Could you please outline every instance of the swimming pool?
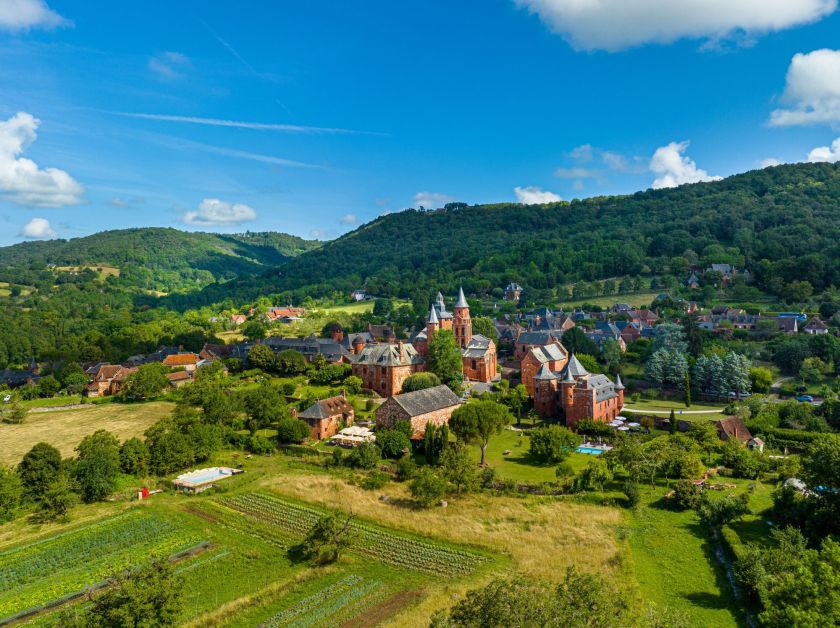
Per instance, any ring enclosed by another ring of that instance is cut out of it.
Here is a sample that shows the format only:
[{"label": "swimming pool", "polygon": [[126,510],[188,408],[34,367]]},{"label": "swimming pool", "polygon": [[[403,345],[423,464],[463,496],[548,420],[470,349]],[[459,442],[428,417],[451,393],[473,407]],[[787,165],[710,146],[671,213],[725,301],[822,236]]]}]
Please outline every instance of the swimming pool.
[{"label": "swimming pool", "polygon": [[215,468],[217,469],[209,469],[207,473],[191,476],[188,478],[188,482],[197,485],[216,480],[221,478],[230,476],[231,473],[221,469]]},{"label": "swimming pool", "polygon": [[579,453],[594,455],[598,455],[602,454],[605,450],[598,448],[581,446],[576,449],[576,452]]}]

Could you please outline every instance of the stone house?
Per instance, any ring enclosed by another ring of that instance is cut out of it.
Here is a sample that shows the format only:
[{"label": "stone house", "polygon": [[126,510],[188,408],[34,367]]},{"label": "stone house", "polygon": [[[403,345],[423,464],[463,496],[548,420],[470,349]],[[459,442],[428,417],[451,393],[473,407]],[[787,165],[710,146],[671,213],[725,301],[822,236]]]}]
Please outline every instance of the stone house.
[{"label": "stone house", "polygon": [[461,401],[447,386],[442,385],[391,397],[377,409],[375,415],[378,424],[387,427],[392,427],[397,421],[406,420],[410,422],[414,431],[413,438],[422,438],[428,423],[438,425],[447,424],[454,410],[460,405]]},{"label": "stone house", "polygon": [[342,428],[353,424],[355,416],[355,410],[346,398],[346,394],[343,390],[341,395],[318,401],[296,416],[309,425],[311,438],[315,440],[323,440],[332,436],[339,432]]},{"label": "stone house", "polygon": [[97,397],[114,395],[119,393],[122,389],[128,377],[133,373],[138,371],[138,368],[109,364],[99,364],[93,369],[89,369],[87,374],[92,374],[92,380],[85,389],[85,395],[89,397]]},{"label": "stone house", "polygon": [[537,346],[530,349],[520,363],[520,375],[522,384],[526,387],[529,395],[533,398],[535,389],[534,380],[537,374],[543,366],[548,366],[549,369],[556,372],[561,370],[568,363],[569,354],[565,347],[559,342],[554,342],[544,346]]},{"label": "stone house", "polygon": [[716,425],[720,439],[724,441],[732,439],[737,440],[742,446],[747,444],[753,438],[749,430],[741,419],[733,416],[716,421]]},{"label": "stone house", "polygon": [[413,374],[425,370],[425,361],[413,345],[401,342],[394,344],[374,344],[364,346],[352,360],[352,374],[362,379],[364,388],[372,390],[384,398],[401,393],[403,382]]}]

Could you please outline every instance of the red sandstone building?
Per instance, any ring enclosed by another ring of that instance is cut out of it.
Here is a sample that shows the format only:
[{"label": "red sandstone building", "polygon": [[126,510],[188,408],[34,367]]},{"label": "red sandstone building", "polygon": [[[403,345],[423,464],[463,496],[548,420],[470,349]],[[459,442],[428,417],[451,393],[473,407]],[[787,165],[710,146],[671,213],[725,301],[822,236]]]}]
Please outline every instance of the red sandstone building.
[{"label": "red sandstone building", "polygon": [[543,418],[564,418],[567,426],[573,429],[580,420],[588,418],[604,422],[611,421],[622,412],[624,397],[624,388],[619,376],[614,383],[607,376],[600,374],[590,374],[572,354],[560,372],[554,372],[547,364],[543,364],[534,380],[534,407]]},{"label": "red sandstone building", "polygon": [[568,362],[569,354],[565,347],[559,342],[555,342],[541,346],[532,346],[525,354],[520,363],[521,382],[525,386],[529,396],[534,397],[535,389],[534,379],[543,366],[547,366],[552,372],[559,372]]},{"label": "red sandstone building", "polygon": [[338,396],[321,400],[317,402],[299,414],[298,417],[309,425],[311,437],[316,440],[322,440],[332,436],[345,427],[353,424],[355,411],[353,407],[347,400],[344,392]]},{"label": "red sandstone building", "polygon": [[472,323],[469,308],[463,290],[459,288],[459,295],[451,313],[446,310],[444,299],[441,293],[438,293],[434,304],[432,305],[426,327],[413,338],[412,343],[422,357],[427,355],[430,340],[438,330],[453,330],[456,342],[461,349],[463,372],[466,379],[488,383],[497,378],[497,355],[495,343],[481,334],[472,334]]},{"label": "red sandstone building", "polygon": [[361,348],[358,354],[354,357],[352,365],[352,374],[362,379],[363,387],[374,391],[384,397],[400,394],[403,382],[411,375],[425,370],[425,361],[412,344],[400,342],[396,344],[369,344]]},{"label": "red sandstone building", "polygon": [[376,410],[376,417],[377,423],[386,427],[392,427],[397,421],[406,420],[410,422],[414,431],[412,438],[418,439],[423,437],[427,424],[441,425],[448,422],[454,410],[460,405],[461,401],[446,385],[440,385],[435,387],[403,394],[390,398]]}]

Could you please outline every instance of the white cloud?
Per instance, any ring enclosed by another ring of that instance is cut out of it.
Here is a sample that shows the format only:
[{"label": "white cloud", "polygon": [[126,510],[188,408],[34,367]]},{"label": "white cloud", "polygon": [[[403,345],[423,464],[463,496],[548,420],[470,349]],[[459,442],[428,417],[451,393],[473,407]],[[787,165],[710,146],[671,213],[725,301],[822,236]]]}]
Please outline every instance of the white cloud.
[{"label": "white cloud", "polygon": [[264,130],[294,133],[319,134],[351,134],[382,135],[381,133],[338,128],[269,123],[249,122],[245,121],[162,114],[140,113],[109,111],[110,114],[132,118],[159,121],[223,127],[240,128],[254,130]]},{"label": "white cloud", "polygon": [[180,53],[171,51],[167,51],[149,59],[148,66],[151,70],[161,78],[170,80],[183,78],[185,71],[192,67],[191,60],[186,56]]},{"label": "white cloud", "polygon": [[186,212],[183,216],[183,221],[188,224],[205,226],[224,225],[232,225],[255,220],[257,216],[255,210],[246,204],[233,204],[213,198],[205,198],[200,203],[197,211]]},{"label": "white cloud", "polygon": [[777,109],[771,113],[770,125],[785,126],[815,124],[833,124],[840,123],[840,50],[821,49],[808,53],[799,53],[794,56],[786,74],[786,85],[782,100],[790,107]]},{"label": "white cloud", "polygon": [[771,158],[766,158],[762,160],[759,164],[759,169],[763,169],[780,165],[784,162],[776,158],[770,157]]},{"label": "white cloud", "polygon": [[559,195],[536,186],[520,187],[516,186],[514,190],[516,197],[518,203],[529,204],[543,204],[561,201],[562,199]]},{"label": "white cloud", "polygon": [[35,141],[40,121],[28,113],[20,112],[11,118],[0,123],[0,191],[7,199],[20,205],[46,207],[57,207],[81,202],[84,188],[65,171],[54,168],[41,169],[35,162],[22,156],[23,152]]},{"label": "white cloud", "polygon": [[29,239],[52,239],[57,237],[57,234],[48,221],[48,220],[41,218],[34,218],[20,229],[19,236]]},{"label": "white cloud", "polygon": [[68,24],[68,21],[50,9],[44,0],[1,0],[0,5],[0,29],[5,29],[13,31],[24,30],[40,27],[51,28]]},{"label": "white cloud", "polygon": [[575,179],[597,178],[601,176],[601,172],[597,170],[579,167],[574,167],[570,168],[560,167],[555,170],[554,175],[560,178]]},{"label": "white cloud", "polygon": [[447,203],[455,200],[454,197],[447,194],[436,192],[420,192],[414,195],[414,204],[419,207],[421,206],[428,209],[440,207]]},{"label": "white cloud", "polygon": [[345,225],[355,225],[358,221],[356,215],[349,213],[343,216],[339,219],[339,223]]},{"label": "white cloud", "polygon": [[837,0],[513,0],[520,6],[539,16],[548,27],[562,36],[576,49],[615,51],[652,42],[669,43],[683,38],[704,39],[714,42],[726,40],[749,38],[816,21],[834,12],[837,7]]},{"label": "white cloud", "polygon": [[827,162],[832,163],[840,161],[840,137],[834,140],[830,146],[817,147],[810,151],[807,160],[809,162]]},{"label": "white cloud", "polygon": [[650,161],[650,169],[657,177],[651,186],[655,189],[676,187],[684,184],[719,180],[723,177],[709,175],[706,171],[698,168],[695,162],[683,153],[689,147],[689,142],[673,142],[657,149]]},{"label": "white cloud", "polygon": [[590,144],[585,144],[576,147],[570,152],[570,156],[576,161],[587,162],[592,161],[593,157],[593,146]]}]

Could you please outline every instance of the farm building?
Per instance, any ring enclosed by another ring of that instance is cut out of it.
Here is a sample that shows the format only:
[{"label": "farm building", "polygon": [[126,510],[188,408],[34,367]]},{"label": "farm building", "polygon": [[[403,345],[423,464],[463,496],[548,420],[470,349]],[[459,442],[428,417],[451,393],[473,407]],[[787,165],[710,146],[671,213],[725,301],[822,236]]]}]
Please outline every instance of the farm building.
[{"label": "farm building", "polygon": [[341,395],[318,401],[300,413],[297,417],[309,424],[311,437],[316,440],[323,440],[336,434],[342,427],[352,425],[354,421],[355,411],[353,407],[347,400],[343,390]]},{"label": "farm building", "polygon": [[454,410],[460,405],[461,401],[446,385],[440,385],[435,387],[407,393],[389,398],[376,411],[376,419],[378,424],[390,427],[400,420],[410,421],[414,431],[413,439],[421,437],[425,432],[426,425],[430,422],[437,425],[441,425],[448,422]]}]

